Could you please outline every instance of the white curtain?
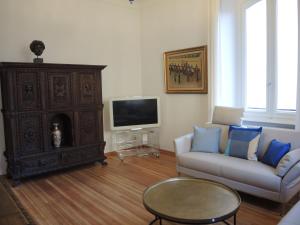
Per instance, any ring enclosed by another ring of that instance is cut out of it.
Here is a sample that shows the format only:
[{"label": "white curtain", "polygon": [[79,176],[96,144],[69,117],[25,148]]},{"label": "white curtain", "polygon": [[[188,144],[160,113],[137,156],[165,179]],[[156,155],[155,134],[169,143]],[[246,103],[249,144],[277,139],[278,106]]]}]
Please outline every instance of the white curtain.
[{"label": "white curtain", "polygon": [[241,49],[241,14],[241,4],[242,0],[221,0],[220,3],[219,27],[220,35],[219,33],[220,41],[220,63],[221,61],[219,78],[218,82],[221,87],[218,88],[219,94],[217,95],[218,99],[217,98],[216,104],[224,106],[235,107],[241,107],[242,105],[241,92],[240,88],[242,87],[241,78],[241,59],[240,55]]},{"label": "white curtain", "polygon": [[208,114],[209,116],[208,121],[211,121],[214,106],[215,106],[217,98],[218,93],[217,91],[220,87],[220,82],[218,82],[220,71],[220,64],[221,66],[220,57],[220,40],[219,36],[220,32],[219,29],[220,29],[219,25],[220,7],[220,1],[222,0],[210,0],[210,22],[209,41],[210,39],[209,47],[210,51],[209,49],[210,54],[209,61],[210,67],[209,65],[210,70],[209,83],[209,110]]},{"label": "white curtain", "polygon": [[299,131],[300,131],[300,53],[299,55],[300,49],[300,45],[299,41],[300,33],[300,0],[298,0],[298,73],[297,90],[297,99],[296,116],[296,124],[295,129]]},{"label": "white curtain", "polygon": [[213,107],[216,105],[222,106],[239,107],[243,106],[239,88],[241,88],[241,58],[239,53],[240,51],[240,39],[241,31],[239,30],[240,26],[240,16],[239,14],[242,0],[211,0],[210,3],[210,59],[210,81],[209,79],[210,87],[210,101],[209,114],[211,119]]}]

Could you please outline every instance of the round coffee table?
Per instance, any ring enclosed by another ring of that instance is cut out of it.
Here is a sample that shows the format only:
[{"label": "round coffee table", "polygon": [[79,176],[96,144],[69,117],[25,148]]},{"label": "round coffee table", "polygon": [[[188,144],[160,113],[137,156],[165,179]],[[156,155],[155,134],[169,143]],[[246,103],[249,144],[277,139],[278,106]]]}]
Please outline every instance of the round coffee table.
[{"label": "round coffee table", "polygon": [[211,181],[202,179],[179,177],[177,178],[173,178],[160,182],[149,187],[144,191],[143,198],[143,203],[146,209],[151,213],[155,215],[155,219],[148,224],[151,225],[158,221],[162,225],[162,219],[178,223],[191,224],[210,224],[222,221],[226,224],[230,225],[226,220],[233,216],[234,218],[234,225],[236,225],[236,214],[241,203],[241,199],[238,193],[225,185]]}]

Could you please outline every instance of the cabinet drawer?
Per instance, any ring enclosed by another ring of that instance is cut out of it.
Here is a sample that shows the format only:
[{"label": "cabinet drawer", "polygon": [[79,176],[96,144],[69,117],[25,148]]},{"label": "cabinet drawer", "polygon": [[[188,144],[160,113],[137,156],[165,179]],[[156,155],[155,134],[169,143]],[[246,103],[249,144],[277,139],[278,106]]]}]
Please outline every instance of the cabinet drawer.
[{"label": "cabinet drawer", "polygon": [[62,163],[65,164],[72,164],[77,163],[81,161],[81,152],[77,150],[77,151],[62,152],[61,159],[62,159]]},{"label": "cabinet drawer", "polygon": [[21,171],[23,175],[38,174],[36,173],[44,172],[48,170],[51,170],[51,168],[56,167],[59,163],[59,159],[58,155],[54,154],[56,155],[50,155],[42,157],[37,158],[33,158],[21,160],[21,166],[22,170]]},{"label": "cabinet drawer", "polygon": [[81,151],[81,155],[83,160],[90,160],[99,158],[100,154],[99,148],[97,147],[93,148],[85,149]]},{"label": "cabinet drawer", "polygon": [[79,162],[90,161],[96,160],[100,158],[101,156],[100,150],[99,147],[95,147],[91,148],[90,147],[85,149],[85,148],[79,150],[68,152],[63,152],[62,155],[62,163],[66,165],[67,164],[75,164]]}]

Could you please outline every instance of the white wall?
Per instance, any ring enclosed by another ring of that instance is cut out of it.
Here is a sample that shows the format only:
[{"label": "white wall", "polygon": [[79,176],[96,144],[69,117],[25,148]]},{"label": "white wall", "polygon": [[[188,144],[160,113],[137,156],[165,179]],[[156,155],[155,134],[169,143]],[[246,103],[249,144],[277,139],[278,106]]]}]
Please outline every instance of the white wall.
[{"label": "white wall", "polygon": [[161,99],[161,110],[162,120],[160,140],[162,149],[173,150],[173,142],[174,138],[191,131],[193,126],[197,124],[200,125],[206,122],[208,117],[208,99],[207,95],[195,94],[166,94],[164,84],[163,52],[173,50],[199,46],[208,44],[209,22],[209,0],[154,0],[148,1],[143,1],[141,18],[142,58],[142,87],[144,95],[158,95]]},{"label": "white wall", "polygon": [[[60,63],[100,64],[109,66],[103,71],[103,98],[105,103],[104,120],[105,139],[107,143],[106,151],[111,149],[109,126],[108,99],[112,97],[139,95],[157,95],[161,97],[162,120],[161,133],[161,149],[173,150],[173,139],[192,130],[193,124],[202,124],[208,120],[208,95],[192,94],[165,94],[164,89],[163,58],[163,52],[208,44],[208,24],[209,0],[137,0],[131,5],[125,0],[0,0],[0,61],[12,61],[31,62],[34,57],[28,48],[31,41],[35,39],[44,41],[46,48],[42,56],[45,62]],[[3,155],[4,147],[4,139],[2,118],[0,118],[0,174],[4,173],[6,165]]]},{"label": "white wall", "polygon": [[[44,62],[61,63],[99,64],[108,66],[103,72],[103,98],[105,102],[104,119],[105,139],[107,142],[107,150],[111,148],[110,142],[109,121],[107,100],[111,97],[138,95],[142,95],[141,82],[141,74],[140,16],[139,3],[131,5],[125,0],[22,0],[0,0],[0,61],[9,61],[32,62],[34,56],[29,49],[29,44],[35,39],[44,41],[46,48],[43,54]],[[0,117],[0,174],[4,173],[6,166],[3,154],[4,149],[3,122]]]}]

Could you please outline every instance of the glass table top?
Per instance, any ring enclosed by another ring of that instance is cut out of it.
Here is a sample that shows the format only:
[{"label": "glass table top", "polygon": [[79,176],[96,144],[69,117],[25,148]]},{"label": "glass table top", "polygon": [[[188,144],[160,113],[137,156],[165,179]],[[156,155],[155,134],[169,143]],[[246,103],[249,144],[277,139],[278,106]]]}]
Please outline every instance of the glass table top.
[{"label": "glass table top", "polygon": [[234,215],[237,211],[240,205],[241,201],[239,194],[237,192],[226,186],[212,181],[202,179],[179,177],[177,178],[172,178],[158,183],[146,189],[143,196],[143,201],[145,208],[156,216],[176,222],[203,223],[213,223],[224,220]]}]

